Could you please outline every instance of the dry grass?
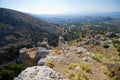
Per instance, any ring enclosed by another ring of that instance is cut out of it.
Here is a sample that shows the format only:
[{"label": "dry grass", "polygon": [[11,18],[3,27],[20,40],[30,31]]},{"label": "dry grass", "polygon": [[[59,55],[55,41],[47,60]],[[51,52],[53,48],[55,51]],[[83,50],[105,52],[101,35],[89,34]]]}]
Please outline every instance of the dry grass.
[{"label": "dry grass", "polygon": [[54,68],[55,66],[55,64],[53,60],[51,59],[47,59],[45,63],[45,65],[51,68]]},{"label": "dry grass", "polygon": [[62,52],[62,50],[55,50],[53,55],[60,55]]},{"label": "dry grass", "polygon": [[80,65],[76,63],[70,63],[68,67],[69,70],[73,70],[78,66]]},{"label": "dry grass", "polygon": [[80,63],[80,67],[84,70],[82,71],[87,71],[87,72],[91,70],[91,66],[86,62],[85,61],[81,61]]},{"label": "dry grass", "polygon": [[110,72],[107,67],[102,67],[102,70],[104,74],[109,75],[110,73]]}]

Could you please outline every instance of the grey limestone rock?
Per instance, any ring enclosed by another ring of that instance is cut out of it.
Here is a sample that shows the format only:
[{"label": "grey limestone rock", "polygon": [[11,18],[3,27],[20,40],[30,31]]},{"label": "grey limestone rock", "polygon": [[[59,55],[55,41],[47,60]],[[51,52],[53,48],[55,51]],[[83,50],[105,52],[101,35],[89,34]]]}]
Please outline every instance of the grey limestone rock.
[{"label": "grey limestone rock", "polygon": [[34,67],[29,67],[23,71],[18,75],[19,76],[13,79],[15,80],[67,80],[65,79],[64,79],[62,75],[61,74],[46,66],[32,66]]}]

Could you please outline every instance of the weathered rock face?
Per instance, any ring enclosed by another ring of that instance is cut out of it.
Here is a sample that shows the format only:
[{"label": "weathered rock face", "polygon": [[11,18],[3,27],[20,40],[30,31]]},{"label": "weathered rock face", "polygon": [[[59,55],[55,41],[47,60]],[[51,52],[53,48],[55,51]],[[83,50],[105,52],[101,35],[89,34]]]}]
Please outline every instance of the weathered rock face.
[{"label": "weathered rock face", "polygon": [[67,43],[64,39],[64,38],[60,36],[58,42],[58,49],[62,50],[62,45]]},{"label": "weathered rock face", "polygon": [[20,54],[20,57],[23,63],[27,66],[32,66],[36,63],[34,63],[34,59],[36,54],[36,50],[35,52],[34,48],[30,49],[22,48],[24,49],[19,50]]},{"label": "weathered rock face", "polygon": [[38,48],[37,52],[36,50],[36,55],[34,61],[35,59],[35,61],[36,66],[38,62],[41,58],[45,58],[48,53],[49,55],[49,52],[44,48],[40,48],[42,47]]},{"label": "weathered rock face", "polygon": [[19,76],[14,79],[15,80],[67,80],[65,79],[64,79],[62,75],[61,74],[46,66],[33,66],[35,67],[30,67],[25,70],[18,75]]},{"label": "weathered rock face", "polygon": [[33,66],[37,65],[38,61],[42,58],[46,57],[47,53],[48,55],[49,53],[45,48],[39,47],[38,48],[34,48],[28,49],[24,48],[19,51],[20,52],[20,56],[22,60],[23,63],[27,66]]}]

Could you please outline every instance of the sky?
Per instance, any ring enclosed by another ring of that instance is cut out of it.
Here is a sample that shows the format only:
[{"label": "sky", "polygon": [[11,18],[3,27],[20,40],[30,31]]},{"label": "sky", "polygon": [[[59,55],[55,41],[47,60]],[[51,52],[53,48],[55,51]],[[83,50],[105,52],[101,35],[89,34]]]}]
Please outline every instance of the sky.
[{"label": "sky", "polygon": [[0,7],[3,8],[7,8],[16,10],[29,13],[40,14],[65,14],[80,13],[95,12],[120,12],[120,0],[0,0]]}]

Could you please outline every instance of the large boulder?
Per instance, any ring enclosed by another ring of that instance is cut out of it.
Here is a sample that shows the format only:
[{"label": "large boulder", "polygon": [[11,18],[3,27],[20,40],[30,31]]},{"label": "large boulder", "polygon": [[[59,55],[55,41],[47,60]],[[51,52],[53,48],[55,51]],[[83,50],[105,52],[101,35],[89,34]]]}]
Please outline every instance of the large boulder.
[{"label": "large boulder", "polygon": [[47,54],[49,54],[49,52],[47,50],[47,49],[39,47],[37,51],[36,50],[35,62],[36,66],[38,62],[41,58],[45,58]]},{"label": "large boulder", "polygon": [[18,75],[19,76],[14,79],[15,80],[67,80],[65,79],[64,79],[62,75],[61,74],[46,66],[32,66],[34,67],[30,67],[23,71]]}]

